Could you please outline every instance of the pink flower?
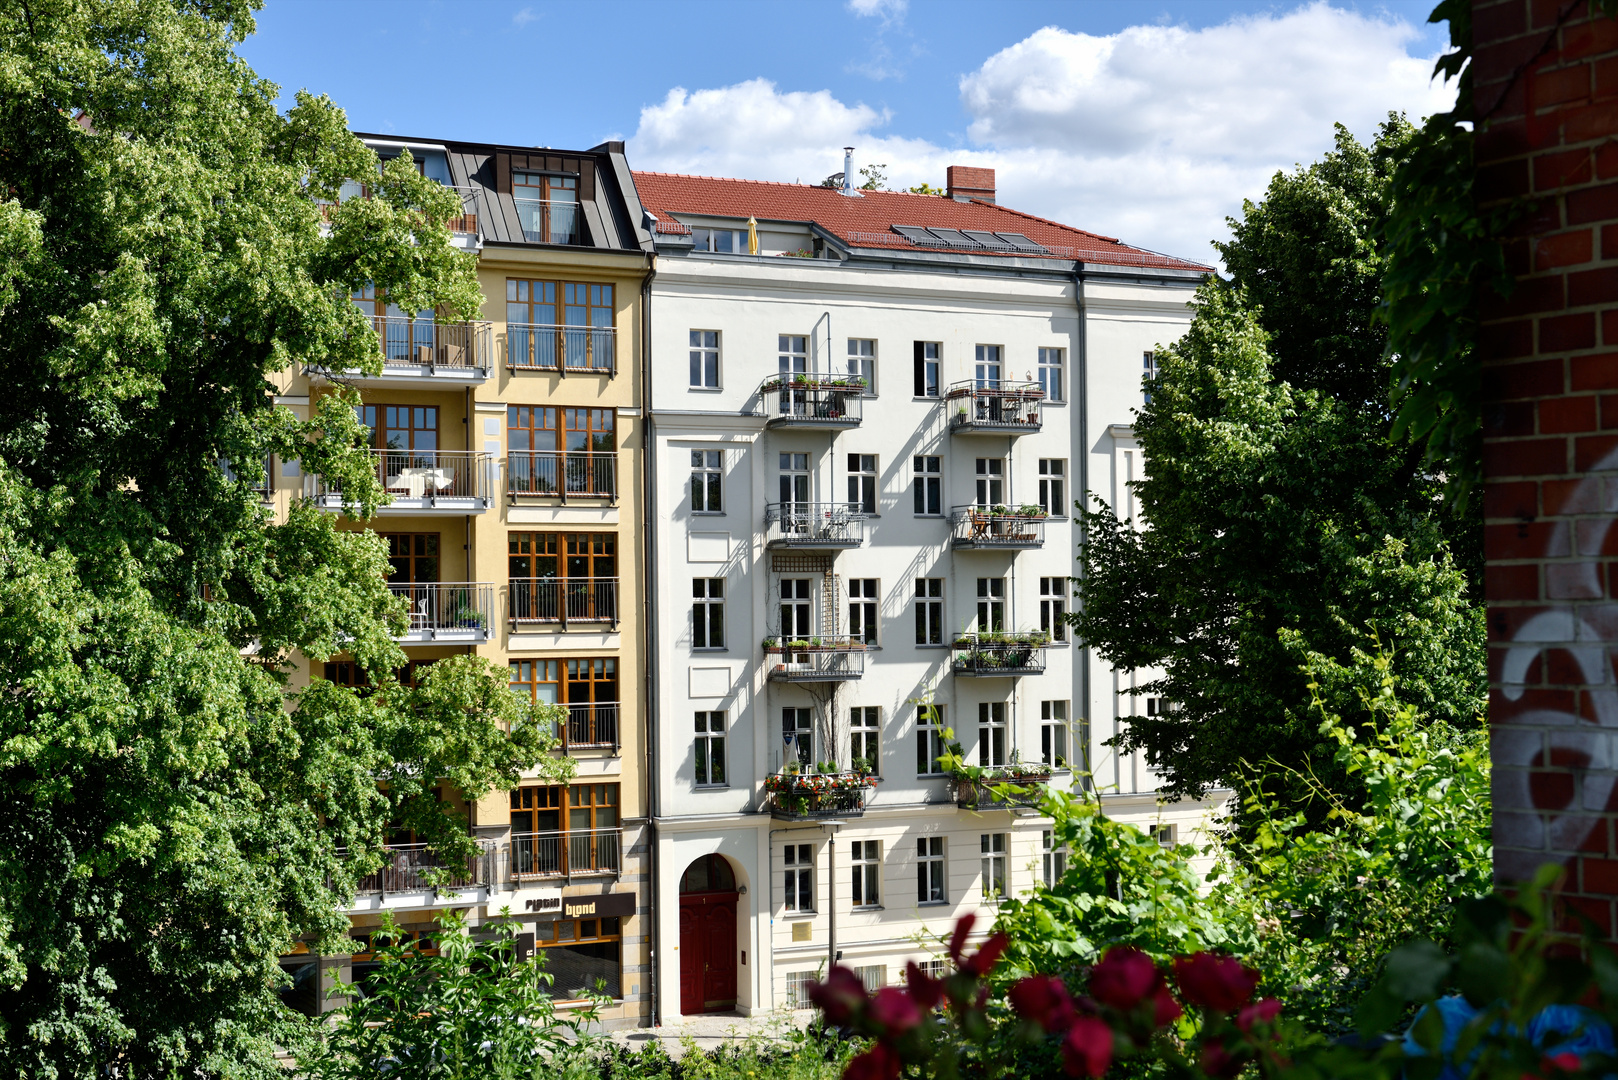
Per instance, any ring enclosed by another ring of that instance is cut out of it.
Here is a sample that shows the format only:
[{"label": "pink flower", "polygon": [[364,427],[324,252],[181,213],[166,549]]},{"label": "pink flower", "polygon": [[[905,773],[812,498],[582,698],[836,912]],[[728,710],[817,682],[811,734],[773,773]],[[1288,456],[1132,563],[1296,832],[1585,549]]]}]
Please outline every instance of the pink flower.
[{"label": "pink flower", "polygon": [[898,1035],[919,1025],[923,1018],[923,1012],[911,995],[901,988],[891,986],[880,988],[870,1002],[869,1016],[872,1021],[881,1026],[887,1034]]},{"label": "pink flower", "polygon": [[908,961],[906,969],[906,983],[913,998],[922,1009],[927,1010],[933,1009],[944,999],[944,986],[942,980],[934,979],[921,970],[914,961]]},{"label": "pink flower", "polygon": [[1188,957],[1177,957],[1174,961],[1174,972],[1183,1000],[1194,1005],[1223,1012],[1232,1012],[1249,1002],[1259,979],[1259,974],[1233,958],[1200,952]]},{"label": "pink flower", "polygon": [[1089,993],[1100,1002],[1126,1012],[1134,1009],[1158,984],[1161,977],[1155,964],[1147,955],[1133,948],[1115,946],[1092,968],[1089,984]]},{"label": "pink flower", "polygon": [[958,921],[949,941],[948,950],[950,957],[959,964],[962,960],[965,943],[975,922],[975,915],[971,913],[965,913]]},{"label": "pink flower", "polygon": [[1091,1016],[1080,1016],[1070,1026],[1061,1046],[1065,1071],[1070,1075],[1086,1075],[1100,1078],[1110,1066],[1113,1052],[1113,1032],[1101,1019]]},{"label": "pink flower", "polygon": [[1166,984],[1159,983],[1154,996],[1154,1026],[1163,1027],[1172,1023],[1183,1015],[1183,1009]]},{"label": "pink flower", "polygon": [[1040,1024],[1048,1032],[1054,1032],[1069,1025],[1074,1016],[1075,1011],[1070,997],[1063,982],[1054,976],[1032,975],[1019,981],[1009,989],[1008,997],[1013,1008],[1019,1015]]},{"label": "pink flower", "polygon": [[1236,1024],[1241,1031],[1250,1033],[1255,1024],[1268,1026],[1278,1017],[1282,1010],[1282,1004],[1275,998],[1266,998],[1241,1009],[1236,1018]]},{"label": "pink flower", "polygon": [[877,1042],[867,1050],[851,1059],[845,1069],[842,1080],[895,1080],[900,1075],[902,1063],[897,1051],[885,1042]]},{"label": "pink flower", "polygon": [[963,972],[975,976],[982,977],[990,973],[1001,955],[1009,944],[1009,939],[1005,933],[996,933],[990,937],[974,955],[961,962],[960,967]]},{"label": "pink flower", "polygon": [[835,1026],[843,1026],[865,1009],[869,1001],[863,982],[849,969],[840,965],[833,965],[825,982],[814,981],[810,984],[809,995],[811,1002],[822,1010],[827,1022]]},{"label": "pink flower", "polygon": [[1201,1050],[1200,1059],[1202,1070],[1210,1076],[1224,1080],[1236,1076],[1242,1068],[1242,1061],[1219,1043],[1213,1042],[1204,1045]]}]

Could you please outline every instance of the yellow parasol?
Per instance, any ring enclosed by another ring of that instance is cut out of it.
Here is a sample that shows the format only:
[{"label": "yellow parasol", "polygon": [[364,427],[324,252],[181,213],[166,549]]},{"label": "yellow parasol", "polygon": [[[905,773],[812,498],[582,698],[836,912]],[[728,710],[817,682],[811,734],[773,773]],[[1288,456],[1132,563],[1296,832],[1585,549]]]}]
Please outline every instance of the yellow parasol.
[{"label": "yellow parasol", "polygon": [[757,255],[759,250],[756,219],[750,215],[748,222],[748,253],[752,255]]}]

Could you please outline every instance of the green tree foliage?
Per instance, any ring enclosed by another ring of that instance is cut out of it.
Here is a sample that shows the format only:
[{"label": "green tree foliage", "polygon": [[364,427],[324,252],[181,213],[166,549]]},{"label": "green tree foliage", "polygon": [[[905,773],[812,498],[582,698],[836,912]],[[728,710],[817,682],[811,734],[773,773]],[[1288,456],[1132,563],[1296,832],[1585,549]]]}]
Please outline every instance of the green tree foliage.
[{"label": "green tree foliage", "polygon": [[[385,590],[386,555],[371,534],[338,531],[331,515],[298,505],[283,524],[267,525],[255,491],[269,452],[338,481],[361,515],[381,501],[349,395],[329,396],[306,422],[272,406],[276,380],[298,363],[378,371],[376,338],[345,296],[372,281],[406,306],[469,316],[481,306],[472,258],[450,246],[443,224],[459,202],[402,158],[382,169],[328,100],[302,95],[284,116],[274,109],[279,89],[257,78],[233,51],[254,26],[252,0],[35,0],[0,7],[0,506],[0,1004],[0,1074],[29,1077],[152,1076],[279,1076],[269,1051],[293,1020],[277,1003],[278,955],[302,936],[334,948],[347,929],[338,902],[375,856],[387,823],[403,819],[452,852],[465,829],[433,809],[432,789],[445,780],[474,796],[532,764],[549,744],[551,718],[515,701],[499,672],[468,658],[443,663],[414,691],[395,683],[404,607]],[[322,683],[292,693],[287,662],[297,651],[320,659],[340,649],[355,655],[375,689],[363,694]],[[353,178],[370,189],[323,218],[317,206]]]},{"label": "green tree foliage", "polygon": [[[1143,751],[1171,795],[1193,795],[1242,779],[1248,766],[1269,766],[1278,783],[1304,797],[1285,771],[1332,758],[1332,748],[1310,718],[1309,678],[1300,670],[1309,649],[1346,665],[1374,633],[1394,655],[1394,672],[1409,703],[1430,718],[1468,726],[1483,708],[1483,614],[1466,599],[1467,583],[1452,563],[1430,493],[1412,482],[1400,463],[1368,446],[1360,417],[1313,390],[1300,392],[1272,378],[1266,335],[1242,292],[1212,281],[1199,290],[1194,321],[1182,341],[1160,353],[1160,374],[1135,427],[1147,460],[1147,476],[1136,488],[1144,522],[1123,521],[1104,507],[1086,514],[1087,543],[1081,551],[1080,608],[1070,619],[1078,635],[1118,669],[1162,669],[1140,692],[1166,697],[1176,708],[1154,717],[1133,717],[1119,745]],[[1367,716],[1354,688],[1338,679],[1324,686],[1327,708],[1357,726]],[[1358,784],[1333,770],[1321,778],[1338,791]]]}]

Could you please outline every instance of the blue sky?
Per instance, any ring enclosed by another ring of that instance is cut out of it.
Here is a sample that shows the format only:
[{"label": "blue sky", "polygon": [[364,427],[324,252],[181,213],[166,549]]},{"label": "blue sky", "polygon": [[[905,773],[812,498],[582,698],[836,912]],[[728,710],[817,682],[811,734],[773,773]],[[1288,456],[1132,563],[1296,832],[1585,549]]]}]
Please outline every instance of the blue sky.
[{"label": "blue sky", "polygon": [[331,95],[359,130],[518,144],[585,147],[607,138],[627,138],[635,168],[812,182],[841,168],[840,145],[854,143],[859,164],[883,163],[896,186],[941,181],[947,163],[996,167],[1004,202],[1161,250],[1207,258],[1207,242],[1276,169],[1314,158],[1330,146],[1334,119],[1365,138],[1388,109],[1427,112],[1446,100],[1426,82],[1443,30],[1424,25],[1433,0],[1371,4],[999,0],[992,4],[934,0],[810,0],[794,3],[487,0],[457,4],[424,0],[270,0],[242,53],[259,73],[291,93],[300,87]]}]

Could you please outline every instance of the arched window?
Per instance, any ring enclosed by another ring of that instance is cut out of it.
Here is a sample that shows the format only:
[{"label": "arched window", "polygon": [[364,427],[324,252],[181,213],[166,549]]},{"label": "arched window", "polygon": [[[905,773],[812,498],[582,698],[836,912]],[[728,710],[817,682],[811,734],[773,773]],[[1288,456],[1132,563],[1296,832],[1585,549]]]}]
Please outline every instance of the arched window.
[{"label": "arched window", "polygon": [[686,894],[737,891],[734,874],[727,860],[720,855],[706,855],[689,864],[681,879],[680,894]]}]

